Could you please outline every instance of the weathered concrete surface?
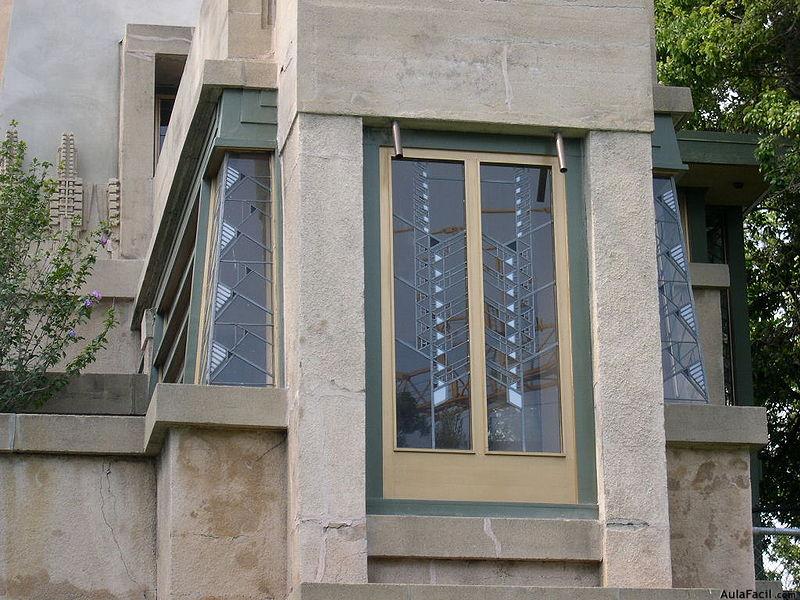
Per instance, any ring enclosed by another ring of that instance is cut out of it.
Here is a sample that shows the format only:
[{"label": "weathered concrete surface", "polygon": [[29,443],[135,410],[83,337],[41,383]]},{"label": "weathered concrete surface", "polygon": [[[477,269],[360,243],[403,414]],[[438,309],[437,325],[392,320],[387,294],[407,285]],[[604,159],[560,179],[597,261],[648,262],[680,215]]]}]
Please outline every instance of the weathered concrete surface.
[{"label": "weathered concrete surface", "polygon": [[730,285],[730,271],[728,265],[724,264],[702,263],[690,263],[690,272],[692,288],[728,288]]},{"label": "weathered concrete surface", "polygon": [[197,600],[211,598],[222,600],[250,598],[283,598],[286,592],[286,441],[284,433],[255,431],[193,430],[183,428],[171,430],[158,462],[158,600]]},{"label": "weathered concrete surface", "polygon": [[600,579],[598,563],[591,563],[548,561],[469,560],[415,559],[390,559],[369,557],[368,566],[369,583],[464,585],[519,586],[598,587]]},{"label": "weathered concrete surface", "polygon": [[147,375],[135,373],[125,374],[95,374],[89,373],[78,376],[39,409],[32,412],[55,414],[137,415],[144,415],[149,397]]},{"label": "weathered concrete surface", "polygon": [[[405,0],[297,0],[297,110],[301,112],[516,124],[594,129],[651,131],[653,126],[652,68],[650,51],[652,4],[646,0],[602,1],[593,3],[459,0],[435,0],[414,4]],[[283,41],[279,30],[277,58],[283,69],[289,69],[294,53]],[[278,3],[288,9],[295,4],[294,0]]]},{"label": "weathered concrete surface", "polygon": [[516,561],[566,561],[599,562],[602,558],[602,529],[597,521],[582,520],[454,517],[398,516],[370,515],[367,521],[369,557],[468,559],[498,559]]},{"label": "weathered concrete surface", "polygon": [[[367,557],[365,487],[365,392],[363,258],[362,124],[360,119],[299,114],[283,148],[284,214],[284,290],[287,386],[289,390],[289,568],[292,587],[303,581],[367,582]],[[337,310],[330,310],[334,299]]]},{"label": "weathered concrete surface", "polygon": [[[78,334],[88,340],[93,339],[102,329],[108,308],[114,307],[117,324],[109,331],[107,347],[97,352],[97,360],[86,367],[83,372],[100,374],[117,373],[128,374],[138,372],[141,355],[139,334],[130,330],[129,324],[133,310],[133,303],[125,301],[117,301],[112,298],[105,298],[94,307],[92,315],[89,321],[76,329]],[[84,345],[84,342],[71,346],[66,359],[71,360]],[[53,370],[64,370],[65,362],[61,362]]]},{"label": "weathered concrete surface", "polygon": [[587,135],[585,163],[592,323],[592,345],[600,522],[604,524],[603,579],[604,586],[670,588],[671,582],[668,505],[664,491],[667,484],[658,297],[650,141],[650,135],[634,133],[591,132]]},{"label": "weathered concrete surface", "polygon": [[271,429],[284,431],[287,426],[287,415],[286,390],[278,388],[264,388],[208,385],[162,384],[157,385],[147,411],[144,435],[144,448],[147,453],[153,454],[159,451],[169,428],[177,426],[253,429]]},{"label": "weathered concrete surface", "polygon": [[748,446],[754,450],[768,444],[768,435],[766,413],[764,407],[704,405],[700,404],[666,404],[665,409],[665,433],[667,444],[672,447],[679,446],[699,447],[710,446],[717,448],[728,446]]},{"label": "weathered concrete surface", "polygon": [[54,457],[27,455],[7,455],[0,458],[0,595],[5,600],[52,600],[56,599],[95,600],[155,600],[155,473],[152,463],[146,460],[114,459],[95,457]]},{"label": "weathered concrete surface", "polygon": [[667,448],[673,580],[677,587],[714,587],[728,589],[754,589],[754,578],[749,449],[713,449]]}]

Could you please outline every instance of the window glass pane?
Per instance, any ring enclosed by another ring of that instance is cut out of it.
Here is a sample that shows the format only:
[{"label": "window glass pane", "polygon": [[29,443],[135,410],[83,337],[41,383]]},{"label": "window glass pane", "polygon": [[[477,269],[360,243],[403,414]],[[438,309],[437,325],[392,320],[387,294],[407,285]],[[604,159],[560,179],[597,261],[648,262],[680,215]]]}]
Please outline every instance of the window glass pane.
[{"label": "window glass pane", "polygon": [[216,273],[214,285],[212,337],[208,360],[208,382],[214,384],[261,386],[273,383],[272,243],[271,236],[271,185],[268,159],[263,155],[233,154],[229,156],[220,175],[222,195],[220,222],[218,227],[215,251]]},{"label": "window glass pane", "polygon": [[482,164],[480,169],[486,370],[489,451],[561,452],[561,436],[559,366],[551,173],[548,168],[525,166]]},{"label": "window glass pane", "polygon": [[661,322],[662,362],[664,381],[664,396],[666,401],[693,401],[708,402],[705,376],[699,344],[696,316],[689,275],[685,240],[682,230],[674,186],[671,178],[654,178],[658,272]]},{"label": "window glass pane", "polygon": [[392,164],[393,247],[394,257],[395,367],[397,446],[402,448],[467,449],[471,447],[469,344],[464,164],[460,162],[394,160]]}]

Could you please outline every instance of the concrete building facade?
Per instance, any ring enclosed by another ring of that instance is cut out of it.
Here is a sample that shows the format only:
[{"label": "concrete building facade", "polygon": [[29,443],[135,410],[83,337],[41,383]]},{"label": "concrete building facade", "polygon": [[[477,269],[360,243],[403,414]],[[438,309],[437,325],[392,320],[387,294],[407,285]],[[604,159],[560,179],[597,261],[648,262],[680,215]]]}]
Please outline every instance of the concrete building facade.
[{"label": "concrete building facade", "polygon": [[35,414],[0,414],[0,598],[316,599],[715,598],[722,589],[754,589],[751,453],[766,442],[765,411],[753,406],[743,273],[742,210],[763,192],[750,139],[679,130],[692,108],[689,90],[659,85],[654,73],[653,6],[642,0],[590,3],[518,0],[367,0],[182,0],[178,2],[88,2],[81,5],[8,0],[0,4],[3,119],[16,119],[34,154],[80,156],[63,175],[82,185],[59,205],[89,228],[104,220],[113,226],[111,249],[99,260],[89,289],[100,289],[122,316],[107,353],[60,395]]}]

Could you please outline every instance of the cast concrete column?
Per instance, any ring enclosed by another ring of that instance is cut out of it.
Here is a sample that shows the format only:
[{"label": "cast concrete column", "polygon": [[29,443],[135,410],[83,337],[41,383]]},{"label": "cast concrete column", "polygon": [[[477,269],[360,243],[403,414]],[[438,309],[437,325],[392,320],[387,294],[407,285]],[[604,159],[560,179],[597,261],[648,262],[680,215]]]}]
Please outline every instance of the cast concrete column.
[{"label": "cast concrete column", "polygon": [[366,582],[365,437],[365,393],[362,144],[361,118],[299,114],[290,123],[282,152],[284,220],[284,290],[287,384],[290,393],[288,443],[289,494],[289,563],[290,587],[303,582]]},{"label": "cast concrete column", "polygon": [[651,135],[643,133],[591,132],[587,137],[585,167],[590,274],[591,280],[592,339],[600,520],[604,523],[603,585],[611,587],[671,587],[671,569],[657,277],[654,204],[652,193]]}]

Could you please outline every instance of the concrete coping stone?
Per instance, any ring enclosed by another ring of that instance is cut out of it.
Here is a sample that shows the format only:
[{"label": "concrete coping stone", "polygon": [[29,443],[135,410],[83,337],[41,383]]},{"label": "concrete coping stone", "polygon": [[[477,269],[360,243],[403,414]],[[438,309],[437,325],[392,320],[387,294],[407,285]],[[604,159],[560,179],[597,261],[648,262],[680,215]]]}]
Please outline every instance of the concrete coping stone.
[{"label": "concrete coping stone", "polygon": [[368,556],[373,557],[496,560],[521,560],[598,562],[602,561],[602,527],[598,521],[581,519],[507,518],[370,515],[367,520]]},{"label": "concrete coping stone", "polygon": [[707,404],[676,403],[665,405],[665,430],[667,445],[672,446],[706,447],[725,446],[740,446],[757,448],[767,444],[768,438],[766,412],[763,407],[715,405]]},{"label": "concrete coping stone", "polygon": [[549,587],[460,585],[380,584],[302,583],[295,588],[290,596],[290,600],[576,600],[659,600],[716,600],[720,598],[721,590],[705,589],[657,589]]},{"label": "concrete coping stone", "polygon": [[653,88],[654,113],[669,113],[678,118],[691,115],[694,111],[692,96],[690,88],[674,86],[667,86],[660,84],[655,84]]},{"label": "concrete coping stone", "polygon": [[0,453],[37,453],[103,455],[141,455],[145,421],[144,417],[138,416],[19,414],[1,413],[0,418]]},{"label": "concrete coping stone", "polygon": [[287,426],[287,390],[281,388],[175,384],[159,383],[156,387],[145,417],[144,452],[151,455],[158,454],[169,427],[195,427],[286,430]]},{"label": "concrete coping stone", "polygon": [[702,288],[730,288],[730,273],[728,265],[724,264],[700,263],[690,263],[691,282],[693,287]]}]

